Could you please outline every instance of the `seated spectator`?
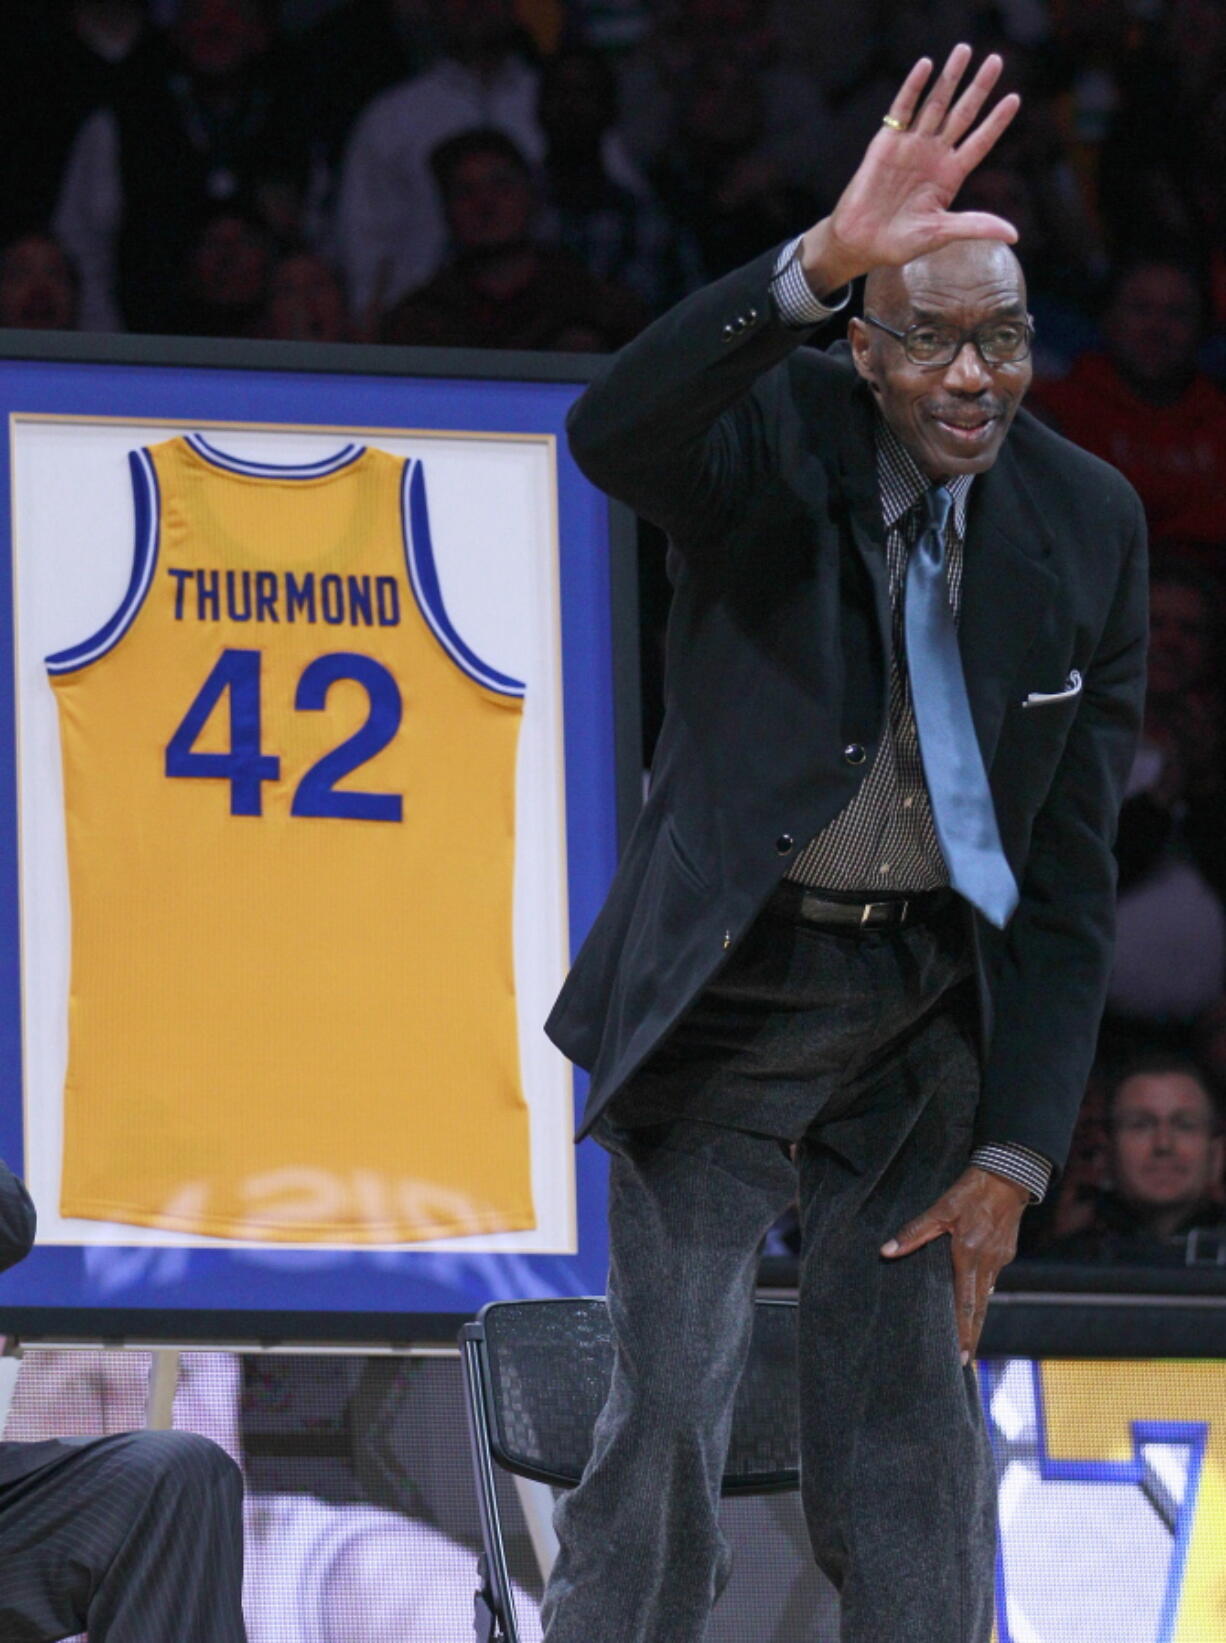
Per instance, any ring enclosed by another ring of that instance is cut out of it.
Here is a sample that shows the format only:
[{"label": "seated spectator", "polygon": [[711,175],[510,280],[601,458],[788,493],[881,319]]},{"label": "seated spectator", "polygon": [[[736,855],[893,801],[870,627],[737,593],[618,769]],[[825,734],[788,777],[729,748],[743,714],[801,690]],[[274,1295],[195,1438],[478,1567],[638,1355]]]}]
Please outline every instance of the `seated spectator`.
[{"label": "seated spectator", "polygon": [[1031,398],[1063,434],[1117,466],[1139,491],[1155,542],[1192,548],[1211,559],[1226,541],[1226,396],[1196,366],[1203,329],[1203,302],[1195,276],[1177,263],[1149,260],[1133,264],[1117,277],[1103,321],[1104,351],[1085,354],[1064,379],[1035,384]]},{"label": "seated spectator", "polygon": [[257,219],[238,210],[225,210],[212,215],[189,253],[183,282],[182,301],[174,323],[175,330],[187,335],[238,338],[254,335],[265,307],[273,251],[271,238]]},{"label": "seated spectator", "polygon": [[[0,1442],[0,1635],[9,1640],[59,1639],[88,1628],[98,1643],[108,1638],[154,1643],[246,1643],[242,1611],[242,1482],[239,1468],[210,1440],[185,1433],[138,1431],[98,1439]],[[33,1245],[36,1214],[23,1186],[0,1161],[0,1272],[25,1258]]]},{"label": "seated spectator", "polygon": [[384,342],[441,346],[596,351],[619,347],[641,327],[646,315],[633,294],[596,279],[569,251],[540,241],[533,232],[538,203],[527,161],[511,140],[497,130],[468,131],[440,145],[431,159],[454,249],[453,258],[435,278],[397,304],[385,318],[380,335]]},{"label": "seated spectator", "polygon": [[1120,818],[1117,846],[1120,874],[1116,954],[1108,995],[1109,1018],[1117,1036],[1130,1030],[1152,1038],[1154,1028],[1186,1029],[1200,1012],[1216,1003],[1226,986],[1226,839],[1221,822],[1226,797],[1223,704],[1218,676],[1217,613],[1220,598],[1215,585],[1190,570],[1171,565],[1156,572],[1151,591],[1151,623],[1144,732]]},{"label": "seated spectator", "polygon": [[0,326],[44,330],[75,330],[78,322],[78,283],[75,270],[60,244],[51,234],[34,230],[20,236],[0,249]]},{"label": "seated spectator", "polygon": [[[853,170],[863,141],[845,169],[830,154],[830,121],[815,80],[795,64],[791,33],[785,37],[777,25],[777,7],[754,0],[679,0],[673,4],[657,7],[653,33],[619,66],[621,123],[631,156],[650,175],[667,162],[698,86],[721,63],[735,63],[753,87],[762,112],[746,159],[756,171],[767,172],[782,185],[813,189],[819,176],[839,177]],[[923,49],[932,50],[931,35]],[[899,19],[891,19],[891,33]]]},{"label": "seated spectator", "polygon": [[[352,1421],[346,1416],[346,1397],[359,1381],[355,1359],[327,1378],[338,1394],[334,1403],[301,1360],[270,1375],[265,1365],[248,1361],[245,1388],[242,1357],[224,1351],[183,1352],[173,1402],[174,1437],[196,1434],[246,1469],[245,1417],[255,1405],[258,1426],[270,1413],[267,1386],[276,1386],[275,1429],[306,1437],[334,1419],[351,1433],[351,1457],[331,1456],[320,1466],[262,1456],[253,1475],[245,1470],[243,1608],[249,1643],[474,1643],[470,1606],[478,1559],[469,1510],[415,1487],[415,1465],[423,1451],[419,1382],[389,1387],[384,1399],[355,1401]],[[98,1437],[141,1424],[148,1396],[149,1353],[41,1347],[22,1362],[6,1430],[24,1441],[10,1445],[27,1453],[71,1427]],[[518,1585],[515,1593],[523,1643],[540,1643],[534,1603]],[[381,1478],[362,1461],[376,1447],[389,1450],[395,1478]],[[365,1497],[383,1481],[394,1486],[394,1508]],[[173,1643],[222,1643],[221,1635],[184,1632]],[[122,1643],[164,1643],[162,1634],[124,1634]],[[387,1388],[387,1378],[368,1362],[361,1376]],[[120,1643],[119,1631],[72,1643]],[[0,1639],[17,1643],[4,1628],[0,1605]],[[151,1434],[133,1433],[143,1444]]]},{"label": "seated spectator", "polygon": [[149,48],[155,34],[149,23],[147,0],[7,0],[3,8],[3,50],[0,54],[0,241],[51,220],[63,171],[74,141],[85,119],[109,100],[133,61]]},{"label": "seated spectator", "polygon": [[440,0],[437,9],[444,54],[426,71],[381,94],[356,121],[345,156],[337,212],[337,248],[353,311],[365,324],[370,314],[382,312],[437,271],[446,251],[446,228],[431,173],[430,154],[446,139],[477,126],[504,131],[534,165],[543,157],[544,143],[536,112],[540,77],[517,28],[513,0]]},{"label": "seated spectator", "polygon": [[651,174],[664,206],[679,225],[694,237],[701,255],[705,279],[713,279],[750,260],[764,246],[790,237],[819,214],[820,206],[811,181],[796,184],[766,146],[768,103],[764,86],[747,63],[730,54],[703,60],[676,94],[675,126],[667,149]]},{"label": "seated spectator", "polygon": [[545,209],[542,225],[547,235],[575,254],[591,273],[634,290],[652,312],[661,312],[701,282],[702,270],[697,246],[680,226],[668,220],[644,180],[632,187],[624,180],[632,174],[617,133],[617,83],[605,57],[585,47],[560,51],[542,70],[537,116],[547,144],[543,170]]},{"label": "seated spectator", "polygon": [[1223,1129],[1220,1104],[1193,1061],[1173,1055],[1157,1055],[1127,1068],[1108,1096],[1108,1184],[1097,1192],[1089,1225],[1053,1243],[1043,1255],[1064,1260],[1155,1265],[1226,1264],[1226,1211],[1222,1205]]},{"label": "seated spectator", "polygon": [[263,337],[281,340],[335,342],[348,339],[350,335],[344,292],[339,277],[325,260],[307,248],[299,248],[285,253],[275,265],[268,280],[265,312],[257,334]]},{"label": "seated spectator", "polygon": [[112,97],[80,130],[64,176],[53,225],[81,271],[83,328],[165,332],[174,329],[180,292],[166,271],[182,269],[208,213],[242,199],[257,202],[270,190],[280,219],[287,213],[283,195],[304,189],[308,149],[300,102],[293,98],[274,44],[275,0],[180,0],[173,29],[126,71]]}]

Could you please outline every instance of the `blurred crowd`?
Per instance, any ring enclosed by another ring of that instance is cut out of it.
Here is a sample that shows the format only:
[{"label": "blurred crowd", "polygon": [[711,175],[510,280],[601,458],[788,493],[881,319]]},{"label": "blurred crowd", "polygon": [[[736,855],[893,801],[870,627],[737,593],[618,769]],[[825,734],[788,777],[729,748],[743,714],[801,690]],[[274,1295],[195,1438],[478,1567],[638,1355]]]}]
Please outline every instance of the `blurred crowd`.
[{"label": "blurred crowd", "polygon": [[[1144,500],[1153,540],[1153,630],[1148,717],[1120,829],[1120,943],[1100,1058],[1069,1172],[1030,1228],[1031,1250],[1110,1259],[1145,1245],[1150,1258],[1224,1265],[1221,1082],[1226,1076],[1226,703],[1219,630],[1226,555],[1226,0],[433,0],[7,0],[0,17],[0,326],[580,351],[612,350],[683,294],[799,231],[834,201],[910,62],[964,39],[1005,55],[1007,85],[1023,93],[1021,116],[964,190],[962,203],[999,212],[1017,225],[1036,327],[1034,409],[1071,438],[1123,469]],[[649,575],[643,611],[650,659],[666,593]]]}]

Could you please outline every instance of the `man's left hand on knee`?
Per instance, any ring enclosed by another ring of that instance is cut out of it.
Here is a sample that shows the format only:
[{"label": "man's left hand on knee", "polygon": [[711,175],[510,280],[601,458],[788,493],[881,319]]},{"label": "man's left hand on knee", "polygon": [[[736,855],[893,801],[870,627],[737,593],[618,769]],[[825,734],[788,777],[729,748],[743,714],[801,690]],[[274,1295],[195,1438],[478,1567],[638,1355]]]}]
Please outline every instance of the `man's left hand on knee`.
[{"label": "man's left hand on knee", "polygon": [[950,1236],[959,1345],[963,1365],[968,1364],[976,1349],[998,1272],[1014,1258],[1021,1215],[1031,1198],[1025,1186],[972,1165],[927,1211],[910,1221],[880,1251],[888,1259],[901,1259],[943,1235]]}]

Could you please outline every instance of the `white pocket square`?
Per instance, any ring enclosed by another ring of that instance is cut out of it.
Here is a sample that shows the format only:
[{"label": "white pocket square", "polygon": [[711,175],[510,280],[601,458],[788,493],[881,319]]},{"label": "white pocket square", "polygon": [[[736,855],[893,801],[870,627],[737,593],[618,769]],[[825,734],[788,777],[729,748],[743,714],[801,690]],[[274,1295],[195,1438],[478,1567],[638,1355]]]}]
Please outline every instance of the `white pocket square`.
[{"label": "white pocket square", "polygon": [[1081,692],[1083,685],[1083,679],[1079,670],[1073,670],[1069,673],[1064,689],[1053,693],[1031,692],[1022,703],[1023,708],[1029,708],[1057,703],[1071,699]]}]

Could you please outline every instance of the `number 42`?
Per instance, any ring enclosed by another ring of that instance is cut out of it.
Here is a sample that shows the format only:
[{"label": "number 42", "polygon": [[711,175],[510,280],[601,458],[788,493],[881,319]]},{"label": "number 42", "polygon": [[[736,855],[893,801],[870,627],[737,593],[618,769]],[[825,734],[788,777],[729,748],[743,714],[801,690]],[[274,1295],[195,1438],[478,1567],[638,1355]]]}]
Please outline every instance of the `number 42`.
[{"label": "number 42", "polygon": [[[231,815],[257,816],[263,815],[263,784],[280,778],[280,758],[262,751],[261,651],[229,648],[222,653],[165,748],[166,777],[229,781]],[[332,684],[349,679],[364,688],[370,705],[367,719],[356,732],[318,759],[299,780],[291,806],[292,816],[401,822],[403,801],[399,794],[338,790],[334,784],[380,753],[397,734],[404,707],[396,680],[382,664],[360,653],[333,652],[310,661],[299,678],[294,701],[295,711],[323,711]],[[200,752],[194,746],[217,705],[228,695],[230,746],[226,752]]]}]

